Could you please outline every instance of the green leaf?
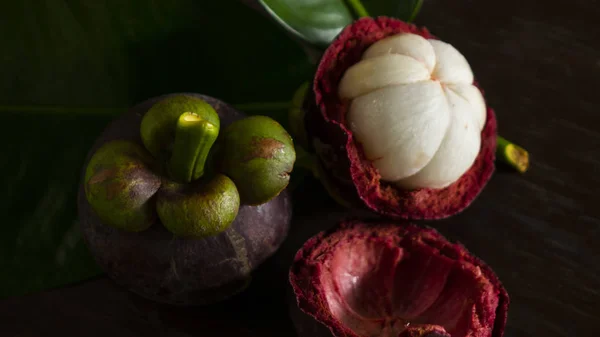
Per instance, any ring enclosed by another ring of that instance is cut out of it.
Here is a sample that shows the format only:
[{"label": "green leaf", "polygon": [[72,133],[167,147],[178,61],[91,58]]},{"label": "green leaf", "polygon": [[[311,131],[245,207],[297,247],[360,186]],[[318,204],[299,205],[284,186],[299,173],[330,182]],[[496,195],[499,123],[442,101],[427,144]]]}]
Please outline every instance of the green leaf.
[{"label": "green leaf", "polygon": [[[299,46],[257,13],[237,1],[153,0],[41,0],[4,1],[0,6],[0,39],[3,43],[0,64],[0,137],[1,145],[0,179],[3,187],[0,193],[0,203],[3,213],[0,229],[0,268],[5,274],[0,280],[0,297],[12,296],[79,281],[96,274],[98,270],[82,242],[77,224],[76,192],[84,159],[94,140],[111,119],[133,104],[157,95],[174,92],[198,92],[216,97],[233,104],[260,101],[288,101],[296,87],[310,75],[311,67]],[[282,121],[287,121],[286,109],[258,109],[251,113],[268,115]]]},{"label": "green leaf", "polygon": [[150,1],[134,0],[130,1],[110,0],[91,1],[79,0],[48,0],[42,1],[25,0],[10,2],[0,12],[3,49],[0,67],[0,105],[33,105],[107,107],[126,107],[149,97],[174,91],[198,91],[234,103],[287,98],[306,74],[310,66],[302,56],[301,49],[259,15],[237,1],[154,0]]},{"label": "green leaf", "polygon": [[322,49],[326,48],[343,28],[352,22],[355,18],[363,16],[386,16],[395,17],[409,22],[414,20],[421,7],[423,0],[329,0],[258,0],[267,13],[281,26],[296,37],[315,48]]},{"label": "green leaf", "polygon": [[338,0],[259,0],[259,2],[274,19],[282,26],[290,32],[301,39],[311,44],[322,47],[326,47],[345,26],[350,23],[353,19],[352,13],[342,0]]},{"label": "green leaf", "polygon": [[0,211],[2,215],[2,225],[0,229],[0,267],[4,274],[0,281],[0,298],[17,295],[74,282],[96,275],[99,271],[83,242],[79,230],[75,206],[80,170],[90,145],[110,118],[105,116],[85,115],[42,115],[34,117],[26,114],[4,113],[0,125],[0,142],[5,145],[0,148],[0,156],[4,159],[0,165],[0,183],[3,188],[0,197]]}]

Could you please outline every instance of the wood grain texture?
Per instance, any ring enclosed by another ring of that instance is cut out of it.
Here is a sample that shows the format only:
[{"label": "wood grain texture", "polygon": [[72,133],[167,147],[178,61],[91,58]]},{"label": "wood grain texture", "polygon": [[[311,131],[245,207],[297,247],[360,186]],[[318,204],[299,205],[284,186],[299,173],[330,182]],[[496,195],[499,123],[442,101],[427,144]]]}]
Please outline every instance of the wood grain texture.
[{"label": "wood grain texture", "polygon": [[[600,7],[596,1],[472,0],[451,1],[427,0],[416,23],[428,26],[434,34],[456,46],[469,60],[490,104],[497,111],[500,134],[529,149],[532,161],[530,169],[524,176],[500,167],[483,193],[466,211],[448,220],[426,223],[437,228],[450,239],[460,241],[492,267],[506,286],[511,298],[506,337],[542,336],[600,336],[597,320],[600,315],[600,212],[598,193],[600,189],[600,133],[597,126],[600,121],[600,27],[595,21],[600,18]],[[330,204],[324,202],[322,189],[305,185],[297,193],[296,219],[288,241],[278,254],[259,270],[255,281],[247,292],[227,302],[206,308],[177,309],[150,303],[124,291],[105,278],[66,288],[0,302],[0,336],[40,336],[53,331],[69,336],[295,336],[285,308],[286,268],[294,252],[306,238],[329,225],[344,213],[328,213]]]}]

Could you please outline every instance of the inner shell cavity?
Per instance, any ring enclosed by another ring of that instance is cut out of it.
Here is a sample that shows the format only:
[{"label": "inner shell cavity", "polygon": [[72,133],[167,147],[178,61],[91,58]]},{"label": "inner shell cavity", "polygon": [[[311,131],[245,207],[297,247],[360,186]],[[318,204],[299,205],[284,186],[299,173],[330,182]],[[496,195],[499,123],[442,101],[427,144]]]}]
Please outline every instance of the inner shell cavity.
[{"label": "inner shell cavity", "polygon": [[[483,328],[495,319],[495,309],[498,304],[493,287],[478,267],[465,261],[459,261],[445,255],[422,239],[417,237],[405,237],[400,242],[380,237],[371,237],[365,238],[355,237],[339,243],[324,265],[325,269],[321,276],[326,301],[333,316],[342,324],[361,336],[378,337],[396,337],[409,327],[413,328],[425,324],[442,326],[452,337],[463,337],[472,336],[469,331],[478,331],[477,337],[491,336],[491,328]],[[480,305],[486,306],[485,314],[480,316]]]}]

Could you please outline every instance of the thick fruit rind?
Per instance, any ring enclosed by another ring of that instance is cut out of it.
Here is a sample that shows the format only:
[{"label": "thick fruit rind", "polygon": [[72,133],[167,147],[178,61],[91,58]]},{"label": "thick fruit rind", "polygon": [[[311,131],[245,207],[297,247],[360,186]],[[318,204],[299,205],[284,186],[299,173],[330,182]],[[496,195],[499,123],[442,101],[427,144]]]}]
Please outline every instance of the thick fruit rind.
[{"label": "thick fruit rind", "polygon": [[481,134],[481,149],[472,167],[455,182],[444,189],[420,189],[411,191],[403,190],[380,180],[380,176],[375,168],[366,158],[361,147],[353,138],[352,133],[346,125],[345,116],[348,106],[337,97],[338,84],[347,69],[359,61],[363,53],[370,45],[383,38],[403,32],[417,34],[429,39],[436,39],[428,30],[393,18],[361,18],[345,28],[323,54],[313,81],[313,90],[310,90],[304,104],[306,112],[305,122],[312,149],[317,153],[328,174],[324,179],[330,179],[344,191],[348,201],[358,206],[364,206],[377,213],[394,219],[435,219],[446,218],[462,211],[472,203],[490,179],[494,171],[497,126],[495,112],[488,106],[486,122]]},{"label": "thick fruit rind", "polygon": [[[244,290],[250,282],[253,270],[273,254],[281,245],[288,234],[292,213],[291,195],[286,189],[277,197],[259,206],[240,205],[237,217],[228,229],[219,234],[202,239],[189,239],[177,237],[171,233],[158,221],[145,231],[134,233],[116,229],[103,223],[86,200],[83,182],[78,191],[78,210],[83,239],[100,267],[118,284],[141,296],[157,302],[179,305],[205,305],[226,299]],[[111,123],[103,132],[92,147],[85,162],[81,178],[82,183],[87,164],[94,153],[104,144],[112,140],[126,140],[143,146],[139,131],[141,121],[144,114],[154,103],[171,95],[164,95],[150,99],[135,106]],[[212,97],[191,93],[182,93],[204,99],[218,112],[223,127],[245,116],[225,103]]]},{"label": "thick fruit rind", "polygon": [[329,259],[334,253],[337,246],[351,240],[362,239],[382,238],[390,242],[398,243],[402,240],[421,238],[447,256],[458,261],[464,261],[478,267],[498,293],[498,302],[491,337],[503,337],[510,299],[506,290],[492,269],[478,258],[473,255],[460,243],[451,243],[442,235],[433,228],[423,227],[408,223],[389,222],[379,219],[371,219],[367,220],[351,217],[341,221],[335,226],[328,230],[319,233],[306,241],[296,254],[289,272],[289,277],[294,299],[297,305],[291,308],[292,317],[296,323],[299,332],[303,332],[300,337],[319,337],[323,336],[346,337],[360,337],[356,333],[341,323],[330,311],[325,291],[326,288],[321,281],[321,277],[326,271]]}]

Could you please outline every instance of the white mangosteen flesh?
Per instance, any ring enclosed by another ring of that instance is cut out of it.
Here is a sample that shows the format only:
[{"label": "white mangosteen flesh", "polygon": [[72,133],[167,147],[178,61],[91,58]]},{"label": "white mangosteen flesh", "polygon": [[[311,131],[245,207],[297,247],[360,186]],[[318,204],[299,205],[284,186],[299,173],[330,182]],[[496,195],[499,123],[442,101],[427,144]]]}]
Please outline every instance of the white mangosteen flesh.
[{"label": "white mangosteen flesh", "polygon": [[338,94],[341,99],[349,103],[346,121],[356,141],[360,143],[366,156],[378,170],[382,179],[404,189],[443,188],[458,180],[474,163],[481,146],[481,133],[486,121],[486,104],[480,90],[473,84],[474,78],[471,68],[465,57],[450,44],[434,39],[428,39],[412,33],[403,33],[378,40],[363,53],[361,61],[348,68],[340,81]]}]

